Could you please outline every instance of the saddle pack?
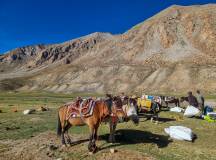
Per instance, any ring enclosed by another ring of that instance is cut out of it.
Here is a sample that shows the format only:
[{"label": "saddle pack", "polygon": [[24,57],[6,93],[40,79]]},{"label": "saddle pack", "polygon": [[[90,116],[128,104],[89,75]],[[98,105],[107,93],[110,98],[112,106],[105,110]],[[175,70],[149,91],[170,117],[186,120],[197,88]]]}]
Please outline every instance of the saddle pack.
[{"label": "saddle pack", "polygon": [[97,102],[91,99],[86,99],[88,100],[78,100],[75,102],[71,102],[73,103],[65,104],[68,106],[67,115],[67,119],[72,118],[84,118],[89,117],[93,115],[93,111],[96,103]]}]

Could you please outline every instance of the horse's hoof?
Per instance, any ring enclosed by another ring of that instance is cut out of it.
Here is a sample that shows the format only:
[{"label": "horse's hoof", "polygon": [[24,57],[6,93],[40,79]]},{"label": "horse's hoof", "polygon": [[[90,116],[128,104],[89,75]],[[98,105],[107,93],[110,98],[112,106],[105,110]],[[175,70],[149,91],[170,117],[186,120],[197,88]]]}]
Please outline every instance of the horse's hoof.
[{"label": "horse's hoof", "polygon": [[67,146],[64,144],[65,145],[61,145],[60,150],[64,150]]},{"label": "horse's hoof", "polygon": [[89,152],[89,155],[93,155],[94,153],[93,152]]},{"label": "horse's hoof", "polygon": [[72,144],[72,141],[68,141],[67,144],[70,146],[72,146],[73,142]]},{"label": "horse's hoof", "polygon": [[98,150],[97,146],[93,147],[89,150],[89,155],[93,155],[95,152],[96,154],[97,148]]},{"label": "horse's hoof", "polygon": [[113,148],[111,148],[110,151],[111,153],[115,153],[117,151]]},{"label": "horse's hoof", "polygon": [[98,149],[96,145],[94,149],[93,148],[93,153],[95,153]]}]

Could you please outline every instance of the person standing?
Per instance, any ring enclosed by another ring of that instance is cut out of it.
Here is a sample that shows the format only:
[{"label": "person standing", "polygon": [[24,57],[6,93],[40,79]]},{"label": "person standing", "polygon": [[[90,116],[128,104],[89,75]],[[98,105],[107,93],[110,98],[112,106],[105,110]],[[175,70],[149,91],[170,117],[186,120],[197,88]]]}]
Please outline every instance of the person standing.
[{"label": "person standing", "polygon": [[189,91],[188,94],[188,103],[192,106],[196,107],[197,109],[199,107],[198,104],[197,98],[193,95],[191,91]]},{"label": "person standing", "polygon": [[200,109],[202,114],[204,113],[204,98],[202,94],[201,95],[200,90],[197,90],[197,95],[196,95],[198,103],[199,109]]}]

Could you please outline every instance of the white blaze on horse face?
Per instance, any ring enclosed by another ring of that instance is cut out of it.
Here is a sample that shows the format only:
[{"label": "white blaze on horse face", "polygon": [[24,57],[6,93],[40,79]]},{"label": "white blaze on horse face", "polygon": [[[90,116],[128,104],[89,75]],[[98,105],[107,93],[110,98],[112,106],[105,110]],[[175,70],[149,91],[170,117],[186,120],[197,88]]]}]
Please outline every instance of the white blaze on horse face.
[{"label": "white blaze on horse face", "polygon": [[136,108],[135,107],[131,102],[129,109],[127,111],[127,116],[136,115],[137,115]]}]

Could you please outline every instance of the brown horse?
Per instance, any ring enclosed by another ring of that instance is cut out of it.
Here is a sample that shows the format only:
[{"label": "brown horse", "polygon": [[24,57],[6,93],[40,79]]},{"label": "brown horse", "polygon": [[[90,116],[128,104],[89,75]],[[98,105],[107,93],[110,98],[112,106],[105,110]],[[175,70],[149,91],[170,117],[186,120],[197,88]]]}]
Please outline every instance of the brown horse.
[{"label": "brown horse", "polygon": [[[111,115],[111,113],[118,114],[116,115],[121,116],[121,114],[117,113],[117,111],[115,107],[109,108],[107,101],[103,100],[96,100],[98,101],[94,101],[94,106],[93,110],[92,115],[87,116],[80,115],[80,117],[76,117],[68,116],[69,104],[60,107],[58,113],[58,124],[57,133],[60,137],[61,135],[61,140],[63,145],[66,145],[65,139],[66,137],[67,143],[72,144],[71,140],[68,134],[68,131],[71,126],[79,126],[87,124],[89,126],[90,134],[88,149],[91,152],[95,152],[97,148],[96,144],[97,134],[98,129],[101,122],[109,119]],[[81,105],[84,106],[88,104],[91,100],[89,99],[82,102],[82,101],[83,100],[79,99],[73,104],[79,106]]]},{"label": "brown horse", "polygon": [[[122,100],[122,98],[118,96],[113,98],[113,108],[117,108],[117,116],[111,117],[110,130],[109,142],[114,143],[115,141],[115,132],[117,125],[119,121],[122,122],[131,120],[136,124],[140,123],[139,122],[139,119],[137,115],[136,116],[131,115],[129,116],[127,115],[128,111],[130,108],[131,107],[136,107],[134,99],[133,99],[126,97]],[[125,107],[125,105],[128,105],[129,107]],[[118,118],[116,121],[115,117]],[[133,109],[137,110],[135,108]],[[111,119],[114,118],[114,120]]]}]

